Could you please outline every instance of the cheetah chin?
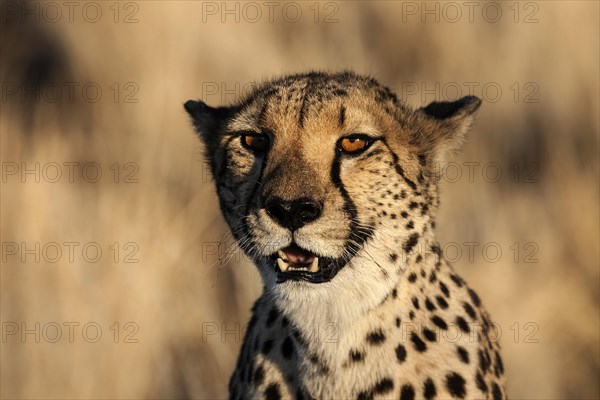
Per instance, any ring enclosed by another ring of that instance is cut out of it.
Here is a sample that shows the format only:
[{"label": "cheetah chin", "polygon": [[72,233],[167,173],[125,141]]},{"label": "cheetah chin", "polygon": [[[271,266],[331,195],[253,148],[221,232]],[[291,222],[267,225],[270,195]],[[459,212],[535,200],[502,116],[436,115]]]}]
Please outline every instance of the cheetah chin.
[{"label": "cheetah chin", "polygon": [[311,283],[323,283],[331,281],[337,274],[344,264],[343,260],[323,257],[302,248],[295,243],[279,250],[270,257],[274,270],[277,274],[277,278],[276,282],[279,284],[288,281],[305,281]]}]

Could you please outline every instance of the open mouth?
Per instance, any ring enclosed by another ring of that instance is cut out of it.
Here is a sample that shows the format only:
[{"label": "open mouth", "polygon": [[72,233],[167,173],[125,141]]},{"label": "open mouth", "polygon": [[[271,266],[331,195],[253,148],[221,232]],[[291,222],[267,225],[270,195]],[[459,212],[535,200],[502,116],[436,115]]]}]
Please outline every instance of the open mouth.
[{"label": "open mouth", "polygon": [[319,272],[319,258],[315,255],[302,249],[293,243],[292,245],[277,252],[278,257],[277,260],[277,264],[281,272],[286,273],[284,272],[302,271],[314,273]]},{"label": "open mouth", "polygon": [[292,243],[291,245],[285,248],[281,249],[271,256],[277,273],[277,282],[282,283],[288,280],[302,280],[314,283],[321,283],[330,281],[337,273],[341,269],[342,263],[336,260],[319,256]]}]

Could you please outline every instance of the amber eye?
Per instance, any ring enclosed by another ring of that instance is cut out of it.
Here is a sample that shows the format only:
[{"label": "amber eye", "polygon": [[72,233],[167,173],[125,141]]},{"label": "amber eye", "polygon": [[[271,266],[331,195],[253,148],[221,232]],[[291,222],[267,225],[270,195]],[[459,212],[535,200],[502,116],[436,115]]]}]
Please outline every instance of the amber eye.
[{"label": "amber eye", "polygon": [[366,137],[347,137],[341,139],[339,143],[339,148],[345,152],[351,154],[358,153],[362,151],[367,149],[372,142],[372,140]]},{"label": "amber eye", "polygon": [[242,135],[241,137],[242,145],[247,148],[256,152],[263,152],[268,150],[270,143],[269,139],[267,135],[261,134],[263,135]]}]

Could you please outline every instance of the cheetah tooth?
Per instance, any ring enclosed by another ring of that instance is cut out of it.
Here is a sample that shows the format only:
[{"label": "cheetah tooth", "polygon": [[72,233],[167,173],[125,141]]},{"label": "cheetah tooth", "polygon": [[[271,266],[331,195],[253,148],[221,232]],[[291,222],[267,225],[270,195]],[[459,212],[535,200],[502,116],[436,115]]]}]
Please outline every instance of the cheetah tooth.
[{"label": "cheetah tooth", "polygon": [[281,272],[285,272],[288,270],[289,266],[289,264],[281,258],[277,258],[277,262],[278,266],[281,271]]},{"label": "cheetah tooth", "polygon": [[315,256],[310,267],[309,271],[314,273],[319,271],[319,265],[318,267],[319,258]]},{"label": "cheetah tooth", "polygon": [[278,253],[279,258],[286,262],[288,261],[288,259],[286,253],[282,250],[278,250],[277,255]]}]

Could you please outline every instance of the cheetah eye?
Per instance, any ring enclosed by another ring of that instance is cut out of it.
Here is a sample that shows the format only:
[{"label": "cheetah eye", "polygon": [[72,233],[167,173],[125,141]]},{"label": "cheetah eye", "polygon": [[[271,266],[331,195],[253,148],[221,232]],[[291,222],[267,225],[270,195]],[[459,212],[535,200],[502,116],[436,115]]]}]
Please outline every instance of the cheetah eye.
[{"label": "cheetah eye", "polygon": [[373,139],[367,137],[363,135],[358,136],[351,136],[343,138],[338,142],[338,148],[344,152],[348,154],[357,154],[365,150],[373,143]]},{"label": "cheetah eye", "polygon": [[270,145],[270,141],[268,136],[264,134],[259,134],[257,135],[241,135],[241,141],[243,146],[255,152],[263,152],[269,149]]}]

